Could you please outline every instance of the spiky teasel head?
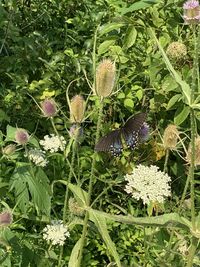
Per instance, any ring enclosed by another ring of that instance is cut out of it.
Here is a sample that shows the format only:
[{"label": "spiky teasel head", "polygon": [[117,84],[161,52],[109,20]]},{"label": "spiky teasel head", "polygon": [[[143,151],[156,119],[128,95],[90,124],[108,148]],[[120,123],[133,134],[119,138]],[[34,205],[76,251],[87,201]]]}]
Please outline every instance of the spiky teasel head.
[{"label": "spiky teasel head", "polygon": [[9,211],[5,211],[1,213],[0,214],[0,227],[3,226],[7,226],[11,224],[13,220],[12,213]]},{"label": "spiky teasel head", "polygon": [[42,112],[45,117],[50,118],[54,117],[57,113],[58,112],[56,102],[55,103],[54,99],[50,98],[48,99],[46,99],[39,104],[41,104],[41,108]]},{"label": "spiky teasel head", "polygon": [[8,145],[3,148],[2,147],[2,152],[5,156],[9,156],[13,154],[14,153],[16,149],[16,145],[12,144],[10,144]]},{"label": "spiky teasel head", "polygon": [[[200,164],[200,136],[199,136],[195,138],[195,166],[199,166]],[[189,144],[189,148],[188,149],[186,158],[188,163],[190,164],[191,162],[191,144]]]},{"label": "spiky teasel head", "polygon": [[73,97],[70,102],[70,119],[71,123],[80,123],[82,122],[84,118],[85,106],[85,102],[82,96],[81,95],[77,95]]},{"label": "spiky teasel head", "polygon": [[185,2],[183,6],[184,14],[183,18],[184,18],[186,24],[198,24],[200,21],[200,10],[199,1],[193,0],[189,0]]},{"label": "spiky teasel head", "polygon": [[184,58],[187,54],[187,48],[183,43],[179,42],[173,42],[171,43],[170,43],[166,51],[166,53],[169,57],[170,59],[175,60],[179,60]]},{"label": "spiky teasel head", "polygon": [[96,82],[95,91],[98,96],[102,97],[106,97],[110,95],[111,95],[112,92],[114,87],[115,81],[115,76],[116,72],[115,63],[113,62],[109,59],[105,59],[101,61],[97,68],[96,73]]},{"label": "spiky teasel head", "polygon": [[26,145],[28,142],[30,137],[28,133],[25,129],[19,128],[18,128],[15,133],[15,141],[20,145]]},{"label": "spiky teasel head", "polygon": [[76,215],[80,216],[84,215],[84,209],[80,207],[74,198],[70,198],[68,202],[69,211],[73,214]]},{"label": "spiky teasel head", "polygon": [[169,125],[168,125],[164,132],[163,139],[163,144],[165,149],[169,149],[172,150],[176,149],[177,144],[179,137],[179,132],[176,125],[171,124]]}]

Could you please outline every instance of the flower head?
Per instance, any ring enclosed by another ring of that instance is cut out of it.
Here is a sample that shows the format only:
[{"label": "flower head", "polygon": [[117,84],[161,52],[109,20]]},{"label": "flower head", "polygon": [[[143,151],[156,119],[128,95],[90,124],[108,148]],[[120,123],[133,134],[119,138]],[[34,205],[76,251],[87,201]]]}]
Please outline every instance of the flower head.
[{"label": "flower head", "polygon": [[66,142],[63,136],[61,136],[59,137],[53,134],[50,134],[50,136],[48,135],[44,136],[44,140],[40,140],[40,145],[42,145],[45,151],[50,151],[50,153],[58,152],[59,150],[63,151],[66,144]]},{"label": "flower head", "polygon": [[74,198],[70,198],[68,202],[68,206],[71,213],[76,215],[80,216],[84,215],[84,209],[81,207],[80,206]]},{"label": "flower head", "polygon": [[35,165],[43,167],[45,167],[48,163],[47,159],[45,159],[45,155],[43,151],[35,148],[36,149],[33,149],[29,150],[26,156],[28,156],[29,160],[30,160],[35,163]]},{"label": "flower head", "polygon": [[109,59],[104,59],[99,65],[97,68],[96,75],[96,85],[95,90],[97,95],[102,97],[106,97],[110,95],[111,94],[114,87],[115,79],[115,71],[116,73],[115,64]]},{"label": "flower head", "polygon": [[73,123],[80,123],[82,122],[84,118],[85,106],[85,102],[82,96],[81,95],[77,95],[73,97],[70,102],[70,121]]},{"label": "flower head", "polygon": [[60,221],[53,221],[52,220],[51,225],[47,225],[43,230],[43,238],[48,241],[52,242],[52,245],[64,245],[66,238],[70,236],[70,234],[68,230],[67,226],[63,225],[62,221],[58,220]]},{"label": "flower head", "polygon": [[24,145],[28,143],[30,137],[29,136],[28,132],[24,129],[19,128],[19,129],[16,130],[15,137],[16,142],[21,145]]},{"label": "flower head", "polygon": [[11,224],[13,219],[12,214],[10,211],[5,211],[1,213],[0,214],[0,226],[7,226]]},{"label": "flower head", "polygon": [[2,149],[3,154],[7,156],[8,156],[12,155],[15,151],[16,149],[16,145],[12,144],[10,144],[8,145]]},{"label": "flower head", "polygon": [[58,109],[57,111],[57,107],[55,101],[52,99],[46,99],[42,102],[41,103],[41,108],[44,116],[49,118],[54,117],[57,113]]},{"label": "flower head", "polygon": [[184,58],[187,54],[187,50],[186,46],[182,43],[178,42],[172,42],[172,44],[171,42],[167,48],[166,53],[169,57],[170,59],[175,60],[179,60]]},{"label": "flower head", "polygon": [[184,15],[183,17],[186,23],[189,24],[196,24],[200,22],[200,10],[199,1],[192,0],[188,0],[188,1],[184,3],[183,7],[184,11]]},{"label": "flower head", "polygon": [[152,165],[149,167],[141,165],[138,165],[130,175],[128,173],[125,177],[125,180],[128,182],[125,188],[126,192],[132,195],[132,197],[138,200],[140,199],[142,200],[144,204],[150,204],[150,202],[157,203],[162,203],[164,202],[164,198],[170,196],[170,187],[168,183],[172,180],[171,179],[167,174],[160,171],[159,170],[157,166]]},{"label": "flower head", "polygon": [[163,144],[165,149],[169,149],[172,150],[176,149],[176,147],[178,140],[179,136],[179,132],[176,125],[175,125],[172,124],[168,125],[164,132],[163,139]]}]

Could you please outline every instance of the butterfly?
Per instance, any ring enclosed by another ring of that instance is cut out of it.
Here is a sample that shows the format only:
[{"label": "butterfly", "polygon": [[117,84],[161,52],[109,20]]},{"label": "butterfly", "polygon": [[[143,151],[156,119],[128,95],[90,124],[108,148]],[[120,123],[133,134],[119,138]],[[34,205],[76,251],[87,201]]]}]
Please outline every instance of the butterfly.
[{"label": "butterfly", "polygon": [[141,131],[144,125],[145,125],[146,113],[138,113],[127,120],[127,121],[124,125],[124,126],[109,133],[101,138],[100,139],[95,146],[95,150],[98,151],[110,152],[113,156],[118,156],[122,153],[123,147],[122,138],[123,138],[128,148],[130,148],[133,150],[136,146],[140,138],[140,134],[142,135]]}]

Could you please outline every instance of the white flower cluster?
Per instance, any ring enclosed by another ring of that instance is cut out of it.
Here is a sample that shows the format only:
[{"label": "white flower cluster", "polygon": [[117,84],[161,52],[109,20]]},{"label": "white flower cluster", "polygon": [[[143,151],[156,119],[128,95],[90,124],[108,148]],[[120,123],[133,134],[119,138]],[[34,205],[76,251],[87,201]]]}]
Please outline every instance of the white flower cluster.
[{"label": "white flower cluster", "polygon": [[36,149],[32,149],[28,151],[26,156],[34,163],[35,163],[35,165],[39,166],[44,167],[48,164],[48,160],[46,158],[45,160],[45,155],[43,151],[35,148]]},{"label": "white flower cluster", "polygon": [[45,151],[50,151],[50,153],[52,153],[56,152],[60,150],[63,151],[66,144],[66,141],[65,141],[63,136],[59,137],[53,134],[52,133],[49,137],[49,135],[44,136],[44,140],[40,140],[40,145],[42,145]]},{"label": "white flower cluster", "polygon": [[141,165],[138,165],[134,170],[132,174],[126,174],[125,179],[128,183],[125,188],[126,192],[132,195],[132,197],[138,200],[140,199],[142,200],[144,204],[148,204],[151,202],[156,203],[154,202],[162,203],[164,202],[164,198],[170,196],[171,194],[170,187],[168,183],[172,180],[171,179],[166,173],[159,171],[158,167],[152,165],[149,167]]},{"label": "white flower cluster", "polygon": [[61,220],[55,221],[55,220],[51,222],[51,225],[47,225],[43,230],[43,238],[48,241],[52,242],[52,245],[64,245],[66,238],[70,236],[70,234],[67,227],[63,225],[62,221]]}]

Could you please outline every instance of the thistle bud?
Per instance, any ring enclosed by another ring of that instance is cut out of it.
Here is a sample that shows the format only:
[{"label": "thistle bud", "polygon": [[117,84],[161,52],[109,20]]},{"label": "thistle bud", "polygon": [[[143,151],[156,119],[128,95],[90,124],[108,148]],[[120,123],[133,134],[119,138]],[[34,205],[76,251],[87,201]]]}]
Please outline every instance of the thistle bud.
[{"label": "thistle bud", "polygon": [[174,150],[176,147],[178,140],[179,136],[179,132],[176,126],[177,125],[173,125],[171,124],[169,125],[168,125],[164,132],[163,139],[163,144],[165,149],[167,149]]},{"label": "thistle bud", "polygon": [[57,111],[57,107],[55,101],[52,99],[46,99],[42,102],[41,103],[41,108],[44,116],[48,118],[54,117],[56,115],[58,110]]},{"label": "thistle bud", "polygon": [[[200,137],[199,135],[196,139],[195,137],[195,166],[199,166],[200,164]],[[191,144],[190,144],[187,152],[187,156],[186,158],[189,164],[191,163]]]},{"label": "thistle bud", "polygon": [[11,212],[7,211],[3,211],[5,212],[0,213],[0,226],[7,226],[11,224],[13,219],[12,216]]},{"label": "thistle bud", "polygon": [[167,47],[166,53],[169,57],[170,59],[175,60],[179,60],[184,58],[187,54],[187,50],[186,46],[182,43],[178,42],[171,42],[173,43],[169,44],[168,49]]},{"label": "thistle bud", "polygon": [[29,136],[28,132],[24,129],[17,129],[15,135],[15,139],[17,143],[21,145],[25,145],[29,140],[30,137]]},{"label": "thistle bud", "polygon": [[115,74],[116,70],[115,65],[110,59],[106,59],[102,61],[97,68],[96,73],[96,85],[95,90],[97,95],[102,97],[106,97],[110,95],[111,95],[112,92],[114,87],[115,79]]},{"label": "thistle bud", "polygon": [[15,152],[16,148],[17,147],[13,144],[10,144],[8,145],[2,149],[3,154],[7,156],[11,155]]},{"label": "thistle bud", "polygon": [[184,3],[183,7],[184,11],[184,15],[183,17],[185,21],[186,24],[198,24],[200,21],[200,9],[199,2],[194,0],[188,0],[188,1]]},{"label": "thistle bud", "polygon": [[82,96],[81,95],[77,95],[75,96],[71,99],[70,106],[70,121],[73,123],[80,123],[82,122],[84,118],[85,106],[85,102]]}]

